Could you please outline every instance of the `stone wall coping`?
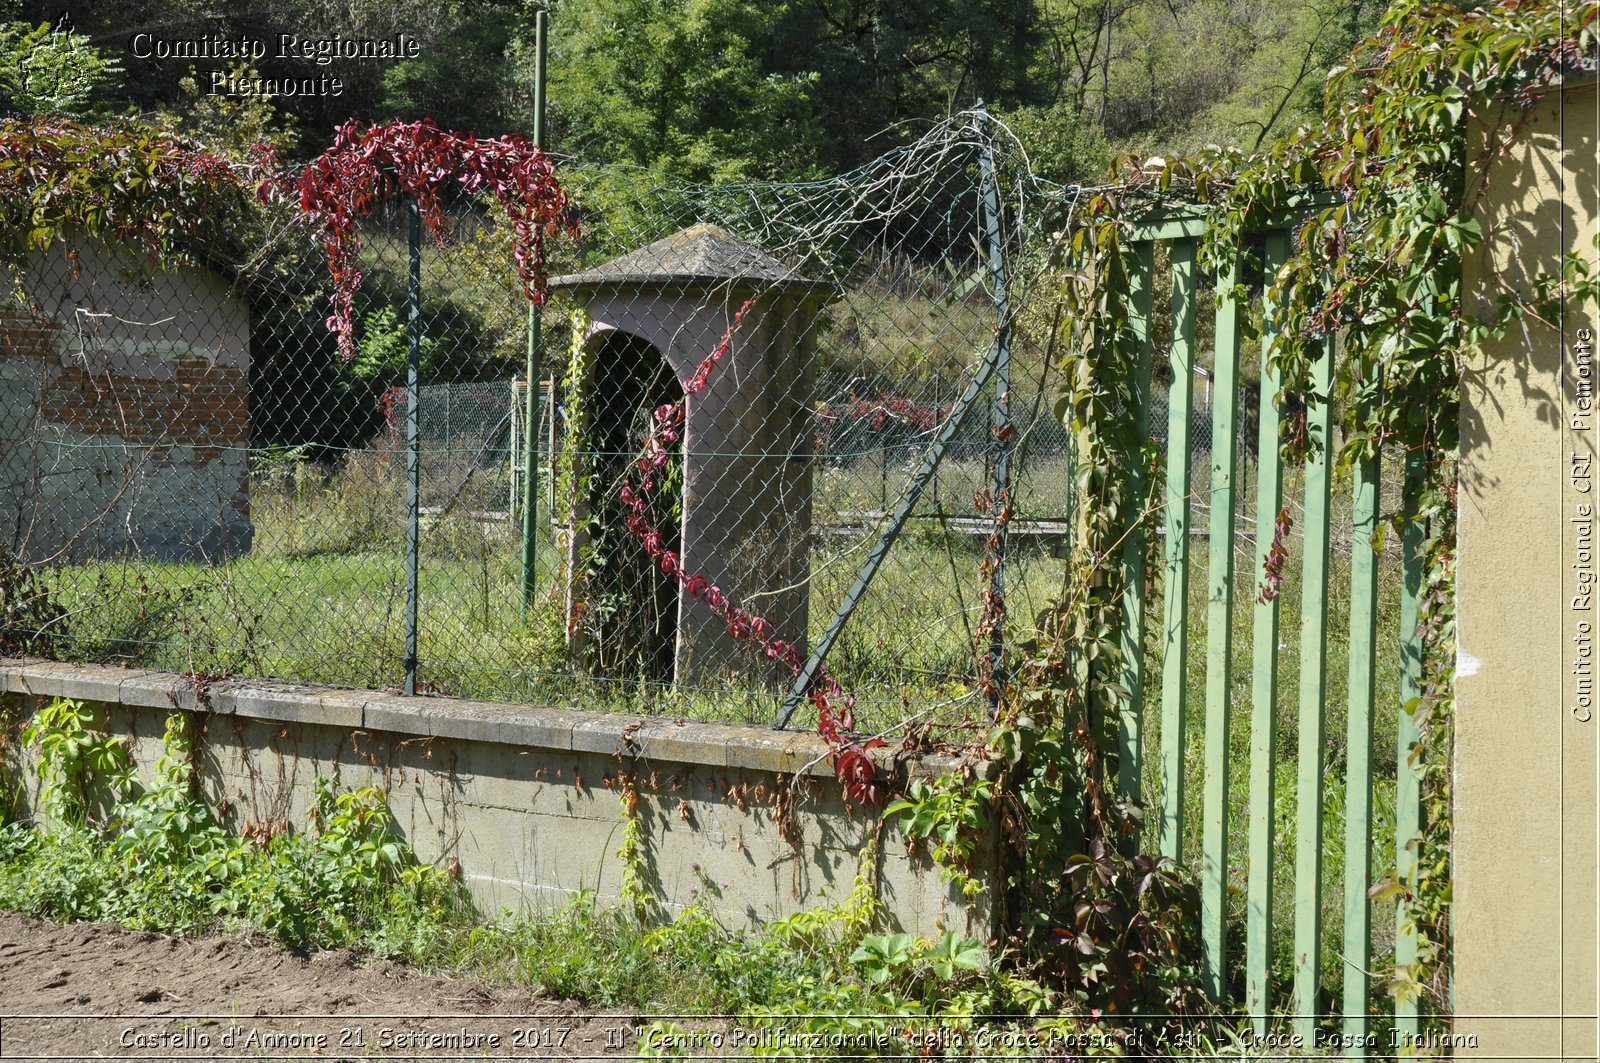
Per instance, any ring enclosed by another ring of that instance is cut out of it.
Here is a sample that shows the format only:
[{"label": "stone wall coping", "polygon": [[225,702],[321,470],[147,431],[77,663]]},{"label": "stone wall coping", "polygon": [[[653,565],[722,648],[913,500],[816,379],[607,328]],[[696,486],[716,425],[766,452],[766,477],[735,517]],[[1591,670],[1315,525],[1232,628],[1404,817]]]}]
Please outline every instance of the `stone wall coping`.
[{"label": "stone wall coping", "polygon": [[[827,744],[813,732],[781,731],[753,724],[711,723],[550,706],[347,689],[278,680],[236,677],[206,682],[181,673],[0,656],[0,694],[63,697],[142,708],[186,710],[348,729],[484,742],[561,751],[593,752],[646,762],[655,760],[787,774],[832,775]],[[999,771],[997,762],[923,753],[903,761],[908,776],[933,777],[966,769],[990,779]],[[892,748],[871,751],[880,768],[893,769]]]}]

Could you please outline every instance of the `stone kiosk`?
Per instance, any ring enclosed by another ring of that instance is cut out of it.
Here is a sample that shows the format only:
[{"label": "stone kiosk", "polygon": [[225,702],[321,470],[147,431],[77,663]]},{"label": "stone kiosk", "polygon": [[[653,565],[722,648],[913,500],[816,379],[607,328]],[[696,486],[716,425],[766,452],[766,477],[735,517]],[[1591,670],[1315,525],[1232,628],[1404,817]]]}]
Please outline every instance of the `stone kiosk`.
[{"label": "stone kiosk", "polygon": [[574,425],[585,439],[578,480],[585,484],[566,538],[569,572],[577,573],[568,592],[568,629],[573,648],[607,669],[629,661],[653,681],[686,683],[731,669],[785,678],[748,643],[730,637],[722,619],[652,567],[626,528],[616,493],[626,463],[638,454],[655,407],[679,398],[701,362],[728,335],[740,306],[750,303],[707,387],[687,400],[676,507],[656,499],[652,517],[690,573],[698,573],[772,624],[777,635],[804,648],[807,625],[813,452],[812,390],[817,313],[836,290],[831,284],[803,280],[784,264],[714,225],[698,224],[592,269],[552,280],[551,288],[567,290],[586,311],[585,366]]}]

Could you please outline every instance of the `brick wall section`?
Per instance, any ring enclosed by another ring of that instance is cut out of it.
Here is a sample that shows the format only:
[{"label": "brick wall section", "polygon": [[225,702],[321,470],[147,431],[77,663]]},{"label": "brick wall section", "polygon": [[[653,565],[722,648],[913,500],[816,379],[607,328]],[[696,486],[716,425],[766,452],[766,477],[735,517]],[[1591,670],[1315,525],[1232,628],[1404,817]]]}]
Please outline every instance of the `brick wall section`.
[{"label": "brick wall section", "polygon": [[26,540],[10,544],[30,558],[76,560],[131,552],[173,560],[217,559],[248,550],[253,536],[249,518],[248,448],[250,441],[249,320],[242,297],[221,278],[203,269],[168,271],[130,282],[116,257],[86,246],[80,250],[78,270],[67,269],[54,254],[30,258],[25,284],[34,306],[0,308],[0,510],[20,514]]},{"label": "brick wall section", "polygon": [[133,376],[87,369],[64,347],[62,325],[53,321],[9,315],[0,319],[0,349],[6,357],[38,360],[41,379],[38,412],[43,421],[93,436],[114,436],[131,443],[196,446],[203,449],[196,461],[214,460],[226,446],[247,446],[250,440],[249,383],[244,369],[215,365],[205,356],[179,355],[169,374]]},{"label": "brick wall section", "polygon": [[42,397],[39,414],[46,421],[92,435],[114,435],[133,443],[191,445],[207,449],[202,461],[220,456],[220,447],[249,444],[249,385],[242,370],[214,366],[203,358],[184,357],[175,366],[176,381],[133,378],[109,373],[91,373],[75,366],[51,367],[52,381]]}]

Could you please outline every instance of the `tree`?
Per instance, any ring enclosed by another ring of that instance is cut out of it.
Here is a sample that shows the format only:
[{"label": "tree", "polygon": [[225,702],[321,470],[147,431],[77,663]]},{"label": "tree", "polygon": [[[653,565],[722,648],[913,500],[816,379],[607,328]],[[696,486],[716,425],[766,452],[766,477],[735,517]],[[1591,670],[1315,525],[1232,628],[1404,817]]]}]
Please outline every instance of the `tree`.
[{"label": "tree", "polygon": [[1034,99],[1030,70],[1039,32],[1033,0],[796,0],[562,0],[554,25],[550,101],[560,147],[603,159],[632,162],[699,178],[818,176],[862,163],[888,146],[876,136],[904,121],[929,121],[982,98],[1003,105]]},{"label": "tree", "polygon": [[121,67],[94,48],[86,36],[42,22],[34,27],[20,21],[0,25],[0,110],[22,115],[55,115],[83,119],[102,113],[114,87]]},{"label": "tree", "polygon": [[636,163],[702,179],[807,175],[819,172],[821,135],[811,98],[819,78],[781,55],[787,7],[758,0],[569,0],[561,5],[552,50],[550,93],[556,145],[600,160]]}]

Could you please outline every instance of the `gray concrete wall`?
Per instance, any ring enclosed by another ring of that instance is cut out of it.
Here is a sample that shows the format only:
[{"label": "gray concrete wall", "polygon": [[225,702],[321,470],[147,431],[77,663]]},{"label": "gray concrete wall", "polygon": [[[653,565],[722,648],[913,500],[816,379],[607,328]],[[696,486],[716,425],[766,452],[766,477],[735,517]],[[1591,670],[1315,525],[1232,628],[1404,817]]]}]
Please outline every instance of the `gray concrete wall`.
[{"label": "gray concrete wall", "polygon": [[212,559],[248,550],[251,540],[248,493],[249,393],[249,318],[245,301],[221,277],[201,267],[142,275],[98,244],[75,244],[76,269],[62,248],[30,257],[23,282],[33,305],[0,307],[0,539],[32,560],[74,560],[133,552],[164,559]]},{"label": "gray concrete wall", "polygon": [[[460,863],[464,882],[485,914],[551,910],[581,890],[593,889],[602,904],[617,903],[621,876],[619,772],[635,773],[648,883],[664,914],[701,899],[732,927],[782,916],[848,893],[877,815],[845,806],[818,736],[746,726],[685,723],[582,711],[438,698],[416,698],[252,680],[217,681],[201,694],[186,676],[82,665],[0,659],[0,701],[6,712],[5,754],[11,778],[25,777],[24,798],[38,793],[16,736],[33,708],[56,696],[84,699],[100,713],[107,733],[126,735],[146,776],[157,760],[166,715],[177,709],[198,714],[200,774],[209,797],[236,830],[253,821],[304,825],[318,776],[349,787],[373,784],[385,789],[395,818],[423,860]],[[897,926],[929,936],[948,928],[987,938],[993,929],[990,894],[965,902],[924,857],[910,857],[893,828],[885,832],[879,866],[880,895]],[[904,763],[901,771],[934,776],[960,767],[949,758],[923,757]],[[980,860],[992,884],[996,851],[986,841]]]}]

